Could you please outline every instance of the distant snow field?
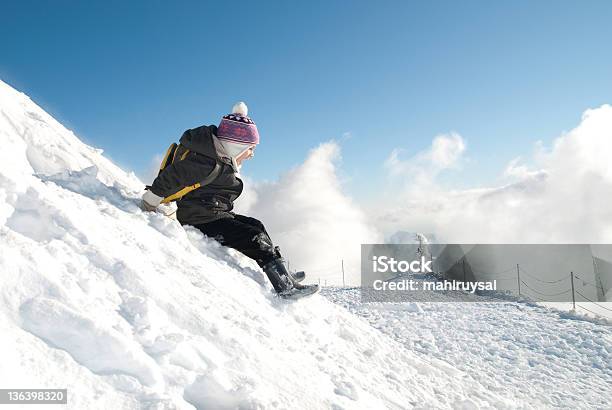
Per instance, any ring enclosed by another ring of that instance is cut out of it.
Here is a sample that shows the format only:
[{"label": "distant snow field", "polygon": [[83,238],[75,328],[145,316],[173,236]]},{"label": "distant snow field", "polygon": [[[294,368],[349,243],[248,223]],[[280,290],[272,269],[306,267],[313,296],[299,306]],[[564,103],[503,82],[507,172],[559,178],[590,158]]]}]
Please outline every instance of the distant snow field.
[{"label": "distant snow field", "polygon": [[359,289],[325,288],[321,294],[364,319],[372,326],[401,344],[406,349],[451,364],[477,384],[481,384],[491,391],[506,397],[512,397],[518,408],[543,408],[556,407],[579,408],[609,408],[612,397],[612,330],[606,320],[591,319],[533,304],[495,300],[487,297],[480,297],[481,302],[361,303]]},{"label": "distant snow field", "polygon": [[549,408],[554,407],[609,408],[612,401],[612,331],[608,324],[539,307],[516,303],[360,305],[355,289],[326,289],[323,294],[293,304],[277,300],[259,267],[249,259],[160,214],[142,212],[137,205],[144,185],[132,174],[125,173],[94,148],[89,147],[25,96],[0,81],[0,349],[0,388],[68,388],[68,409],[260,409]]}]

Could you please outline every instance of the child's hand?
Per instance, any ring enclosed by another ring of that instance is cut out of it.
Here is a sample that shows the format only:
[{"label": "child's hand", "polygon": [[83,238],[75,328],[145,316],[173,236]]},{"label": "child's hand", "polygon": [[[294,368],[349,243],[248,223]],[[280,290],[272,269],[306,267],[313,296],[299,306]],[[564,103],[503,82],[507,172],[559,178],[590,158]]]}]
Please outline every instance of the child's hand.
[{"label": "child's hand", "polygon": [[163,198],[155,194],[151,190],[146,190],[144,195],[142,196],[141,209],[148,212],[155,211],[163,199]]}]

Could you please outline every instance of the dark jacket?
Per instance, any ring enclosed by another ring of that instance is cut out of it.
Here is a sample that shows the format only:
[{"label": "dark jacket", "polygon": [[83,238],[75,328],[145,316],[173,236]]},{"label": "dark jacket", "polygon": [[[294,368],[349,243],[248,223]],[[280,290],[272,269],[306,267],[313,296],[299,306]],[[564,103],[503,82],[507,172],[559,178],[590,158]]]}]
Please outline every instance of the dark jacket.
[{"label": "dark jacket", "polygon": [[177,202],[177,218],[181,224],[196,225],[205,223],[222,218],[233,217],[230,212],[233,208],[233,202],[242,193],[243,183],[235,174],[234,169],[229,159],[219,157],[215,148],[213,137],[217,130],[217,126],[203,126],[185,131],[180,140],[180,145],[190,151],[184,159],[168,166],[163,171],[154,181],[150,188],[152,192],[161,197],[167,197],[186,187],[202,181],[211,174],[217,161],[220,165],[220,170],[216,178],[208,184],[190,192]]}]

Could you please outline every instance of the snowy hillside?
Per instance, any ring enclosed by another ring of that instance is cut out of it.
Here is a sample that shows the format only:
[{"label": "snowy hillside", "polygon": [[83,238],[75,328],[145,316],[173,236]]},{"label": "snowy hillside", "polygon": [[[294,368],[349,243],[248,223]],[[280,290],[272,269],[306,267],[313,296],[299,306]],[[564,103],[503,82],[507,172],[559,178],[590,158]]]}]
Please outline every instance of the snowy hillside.
[{"label": "snowy hillside", "polygon": [[[99,151],[86,145],[26,97],[0,81],[0,335],[0,388],[68,388],[68,409],[164,409],[266,409],[535,408],[569,405],[576,407],[605,407],[609,401],[611,327],[509,303],[502,311],[459,304],[423,306],[409,304],[366,309],[355,301],[355,291],[333,291],[293,304],[276,299],[258,266],[252,261],[159,214],[144,213],[136,206],[144,184],[106,160]],[[567,395],[544,387],[547,382],[569,384]]]},{"label": "snowy hillside", "polygon": [[464,373],[439,360],[411,352],[349,312],[319,296],[290,305],[274,297],[260,269],[252,261],[159,214],[143,213],[136,206],[143,184],[105,159],[99,150],[87,146],[25,96],[0,81],[0,268],[2,273],[0,293],[0,346],[4,352],[0,367],[0,388],[68,388],[69,408],[337,408],[473,407],[478,406],[513,407],[512,401],[487,390]]}]

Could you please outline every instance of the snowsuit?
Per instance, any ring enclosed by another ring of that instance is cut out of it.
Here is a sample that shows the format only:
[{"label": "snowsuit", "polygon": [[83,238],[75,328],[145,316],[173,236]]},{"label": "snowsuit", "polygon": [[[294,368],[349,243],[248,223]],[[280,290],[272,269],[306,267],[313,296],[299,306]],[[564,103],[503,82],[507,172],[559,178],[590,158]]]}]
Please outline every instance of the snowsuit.
[{"label": "snowsuit", "polygon": [[234,248],[256,261],[262,267],[273,259],[280,257],[262,223],[256,219],[232,213],[233,201],[242,193],[243,183],[236,175],[231,160],[219,156],[215,147],[216,126],[212,125],[186,130],[179,143],[189,151],[185,158],[170,165],[157,177],[149,188],[155,194],[161,197],[166,197],[173,194],[182,188],[204,180],[213,170],[217,162],[220,167],[217,177],[211,182],[189,193],[177,202],[177,218],[182,225],[192,225],[208,236],[216,239],[223,245]]},{"label": "snowsuit", "polygon": [[234,213],[233,218],[223,218],[207,223],[194,226],[208,236],[214,238],[222,244],[229,247],[236,249],[256,261],[262,267],[272,260],[281,256],[274,247],[270,238],[265,229],[264,225],[257,219]]}]

